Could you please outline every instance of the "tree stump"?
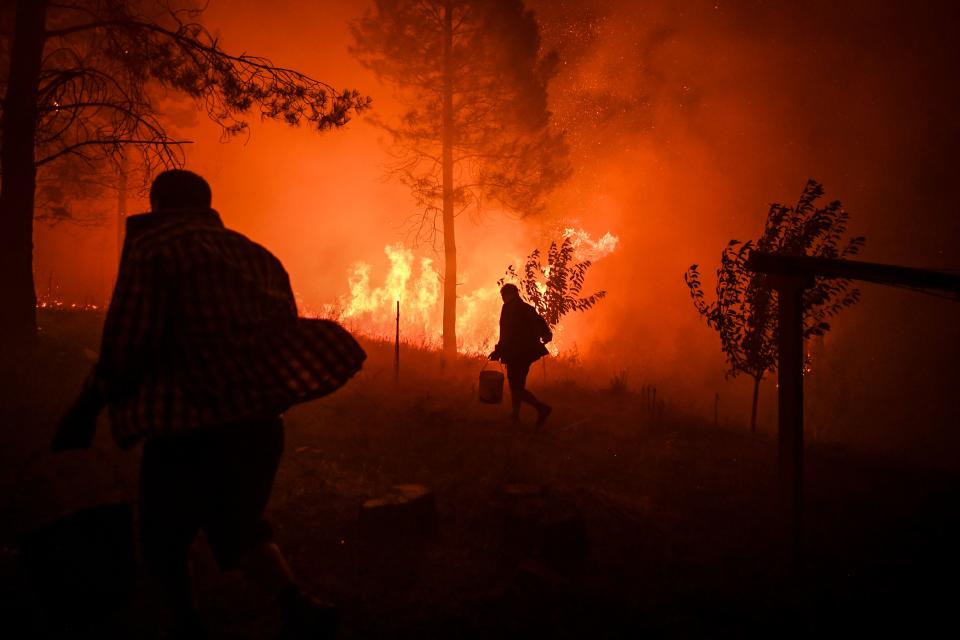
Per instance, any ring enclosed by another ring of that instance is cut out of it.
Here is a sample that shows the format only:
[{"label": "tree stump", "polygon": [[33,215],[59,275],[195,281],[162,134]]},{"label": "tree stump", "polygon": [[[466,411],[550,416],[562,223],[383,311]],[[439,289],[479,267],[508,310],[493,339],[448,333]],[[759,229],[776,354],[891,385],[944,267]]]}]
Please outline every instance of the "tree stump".
[{"label": "tree stump", "polygon": [[360,507],[358,527],[359,545],[358,568],[369,590],[406,588],[417,580],[422,568],[428,543],[434,541],[438,533],[437,515],[434,494],[427,486],[414,484],[395,485],[383,496],[365,501]]},{"label": "tree stump", "polygon": [[554,505],[541,517],[542,539],[540,547],[540,559],[549,567],[563,574],[578,574],[584,567],[590,552],[585,521],[577,509],[568,505]]},{"label": "tree stump", "polygon": [[551,497],[538,485],[512,484],[500,487],[496,493],[496,508],[499,513],[500,531],[500,558],[502,563],[512,566],[531,561],[539,563],[553,571],[568,575],[576,574],[582,570],[591,552],[584,519],[576,508],[555,497]]},{"label": "tree stump", "polygon": [[434,494],[427,486],[416,484],[394,485],[385,496],[365,501],[360,507],[359,516],[360,537],[363,541],[375,543],[391,540],[408,542],[412,540],[426,540],[435,538],[438,531],[437,515]]},{"label": "tree stump", "polygon": [[545,507],[544,489],[538,485],[522,484],[508,484],[500,487],[496,490],[494,506],[499,527],[499,547],[501,563],[506,566],[515,566],[525,558],[537,556],[540,538],[539,515]]}]

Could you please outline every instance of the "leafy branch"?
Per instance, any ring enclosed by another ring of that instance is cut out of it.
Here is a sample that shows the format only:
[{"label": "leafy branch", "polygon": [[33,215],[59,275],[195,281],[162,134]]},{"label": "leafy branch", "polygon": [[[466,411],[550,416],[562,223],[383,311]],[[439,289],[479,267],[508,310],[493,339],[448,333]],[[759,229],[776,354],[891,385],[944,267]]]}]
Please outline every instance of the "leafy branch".
[{"label": "leafy branch", "polygon": [[[806,184],[796,205],[792,207],[774,203],[770,206],[763,232],[756,241],[731,240],[723,250],[717,271],[716,298],[707,302],[698,265],[694,264],[683,276],[695,308],[708,325],[719,333],[728,368],[728,378],[747,373],[755,382],[751,427],[755,428],[757,389],[764,376],[777,368],[778,316],[777,295],[766,283],[767,276],[752,271],[746,265],[752,250],[784,255],[846,258],[857,254],[864,245],[866,238],[859,236],[843,240],[850,217],[840,201],[832,201],[821,207],[816,202],[825,194],[822,185],[811,178]],[[859,300],[861,294],[847,279],[816,278],[813,286],[804,292],[804,338],[825,334],[830,328],[828,320]]]},{"label": "leafy branch", "polygon": [[498,285],[503,285],[508,280],[518,284],[523,298],[534,307],[552,329],[558,325],[562,317],[572,311],[584,312],[592,308],[608,294],[603,290],[581,298],[581,292],[584,285],[586,272],[592,264],[591,260],[575,261],[575,247],[572,237],[566,236],[559,245],[554,240],[549,247],[544,265],[539,249],[534,249],[525,262],[520,273],[513,264],[507,267],[504,277],[498,280]]}]

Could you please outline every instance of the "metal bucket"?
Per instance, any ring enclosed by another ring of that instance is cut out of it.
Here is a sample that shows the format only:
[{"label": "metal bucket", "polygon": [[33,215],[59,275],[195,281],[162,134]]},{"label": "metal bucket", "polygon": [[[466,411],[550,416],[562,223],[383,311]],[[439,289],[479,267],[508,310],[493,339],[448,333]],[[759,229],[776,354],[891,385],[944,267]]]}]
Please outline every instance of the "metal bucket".
[{"label": "metal bucket", "polygon": [[481,370],[479,377],[479,402],[489,404],[501,404],[503,397],[504,375],[502,371],[486,370]]}]

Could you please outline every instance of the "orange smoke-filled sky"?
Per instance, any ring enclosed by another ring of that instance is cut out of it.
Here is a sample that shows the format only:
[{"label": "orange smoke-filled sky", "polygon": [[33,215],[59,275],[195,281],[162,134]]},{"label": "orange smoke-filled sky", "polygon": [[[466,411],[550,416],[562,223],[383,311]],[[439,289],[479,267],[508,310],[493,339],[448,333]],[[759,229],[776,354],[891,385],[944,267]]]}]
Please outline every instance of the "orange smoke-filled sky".
[{"label": "orange smoke-filled sky", "polygon": [[[619,249],[588,272],[587,289],[607,289],[610,296],[594,310],[567,323],[570,340],[604,375],[627,367],[635,384],[658,381],[697,406],[712,405],[714,391],[740,393],[746,382],[725,383],[718,339],[696,317],[681,276],[693,262],[711,274],[728,239],[757,237],[770,202],[794,202],[808,177],[823,182],[829,199],[841,199],[852,214],[851,232],[867,236],[865,260],[960,270],[960,221],[954,155],[960,144],[960,93],[955,82],[960,54],[948,2],[906,2],[627,1],[539,0],[526,3],[539,15],[546,45],[558,51],[562,70],[549,89],[557,125],[569,132],[574,175],[552,198],[546,218],[521,222],[492,212],[478,220],[462,217],[457,228],[464,291],[492,284],[510,261],[544,242],[544,230],[557,223],[576,224],[596,237],[609,231],[620,237]],[[386,274],[385,246],[405,239],[404,220],[416,210],[404,186],[384,179],[382,133],[362,116],[342,130],[321,134],[272,122],[252,124],[250,137],[221,145],[217,127],[178,104],[178,132],[193,141],[186,166],[206,176],[214,190],[214,204],[228,224],[273,250],[283,261],[304,304],[317,307],[346,295],[349,269],[358,259],[372,264],[375,282]],[[869,285],[862,305],[837,320],[826,342],[835,355],[835,378],[850,381],[879,366],[884,372],[870,394],[857,383],[839,402],[871,403],[871,398],[903,386],[895,371],[931,369],[931,381],[903,394],[900,404],[931,404],[927,396],[957,380],[948,364],[958,353],[957,305]],[[393,89],[381,84],[350,55],[348,21],[361,15],[370,3],[281,0],[270,2],[211,0],[203,20],[227,50],[260,54],[338,86],[356,88],[374,98],[374,110],[385,118],[397,112]],[[103,298],[112,278],[112,232],[60,227],[38,233],[38,290],[54,280],[68,298]],[[934,422],[957,415],[956,401],[934,407]],[[916,334],[936,335],[940,348],[926,347]]]}]

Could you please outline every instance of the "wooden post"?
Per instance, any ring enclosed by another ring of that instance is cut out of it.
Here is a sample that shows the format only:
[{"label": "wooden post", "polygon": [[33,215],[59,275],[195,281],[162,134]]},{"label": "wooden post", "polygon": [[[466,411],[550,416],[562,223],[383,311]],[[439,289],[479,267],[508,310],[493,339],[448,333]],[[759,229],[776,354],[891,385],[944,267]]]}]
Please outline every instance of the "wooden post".
[{"label": "wooden post", "polygon": [[753,251],[748,260],[748,267],[756,272],[770,274],[768,285],[778,290],[779,330],[778,400],[778,428],[780,485],[785,513],[794,545],[795,559],[799,560],[802,547],[803,475],[803,291],[813,285],[815,277],[842,278],[952,292],[960,301],[960,276],[936,271],[891,265],[806,256],[787,256]]},{"label": "wooden post", "polygon": [[657,411],[656,413],[657,405],[657,391],[655,386],[653,386],[651,392],[652,390],[651,401],[651,420],[652,424],[657,424]]},{"label": "wooden post", "polygon": [[792,547],[797,558],[802,555],[803,515],[803,369],[803,292],[814,283],[810,277],[785,275],[771,278],[771,283],[778,291],[779,331],[778,391],[778,423],[779,483],[786,524]]},{"label": "wooden post", "polygon": [[395,382],[399,382],[400,362],[400,301],[396,300],[396,322],[395,345],[394,371],[395,377]]}]

